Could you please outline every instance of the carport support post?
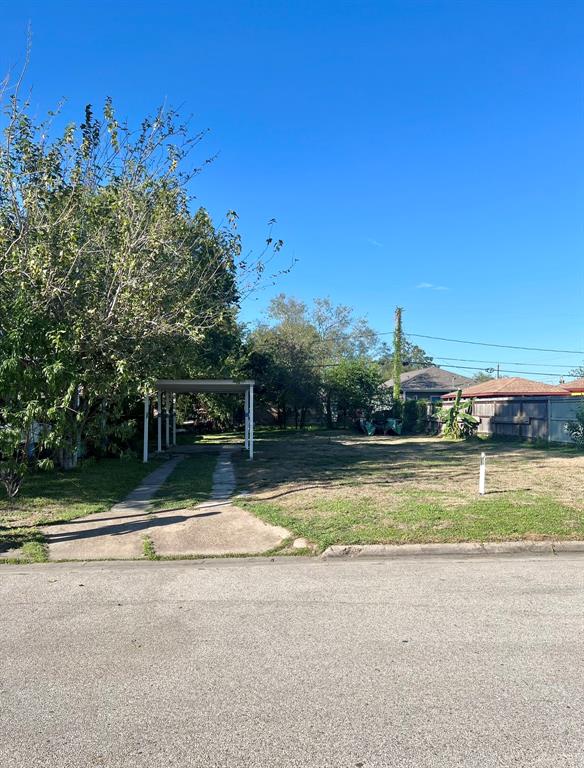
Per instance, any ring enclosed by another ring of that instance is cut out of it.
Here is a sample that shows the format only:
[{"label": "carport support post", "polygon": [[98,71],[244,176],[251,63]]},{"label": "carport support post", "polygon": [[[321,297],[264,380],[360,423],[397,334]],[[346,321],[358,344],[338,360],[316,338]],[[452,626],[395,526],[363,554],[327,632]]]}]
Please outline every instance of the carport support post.
[{"label": "carport support post", "polygon": [[162,395],[160,389],[157,394],[157,450],[159,454],[162,450]]},{"label": "carport support post", "polygon": [[247,387],[244,394],[244,448],[247,450],[249,447],[249,390]]},{"label": "carport support post", "polygon": [[148,445],[149,423],[149,396],[147,393],[144,398],[144,421],[143,444],[143,462],[146,463],[148,462]]},{"label": "carport support post", "polygon": [[172,398],[172,403],[173,425],[173,444],[175,447],[176,443],[176,393],[173,393]]},{"label": "carport support post", "polygon": [[167,390],[165,393],[165,449],[168,450],[170,446],[169,438],[170,416],[170,394]]},{"label": "carport support post", "polygon": [[254,447],[254,396],[253,383],[249,388],[249,457],[251,461],[253,459]]}]

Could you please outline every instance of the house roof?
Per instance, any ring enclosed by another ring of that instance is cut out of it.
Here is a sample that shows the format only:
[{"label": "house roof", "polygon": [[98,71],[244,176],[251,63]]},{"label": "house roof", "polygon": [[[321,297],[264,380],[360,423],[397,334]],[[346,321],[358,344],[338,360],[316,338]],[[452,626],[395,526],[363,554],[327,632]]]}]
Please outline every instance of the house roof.
[{"label": "house roof", "polygon": [[570,392],[584,392],[584,376],[574,380],[561,385]]},{"label": "house roof", "polygon": [[[563,386],[553,385],[519,377],[512,377],[508,378],[494,379],[463,388],[462,393],[463,397],[497,397],[520,396],[567,396],[570,392]],[[453,399],[456,395],[456,391],[443,395],[443,399]]]},{"label": "house roof", "polygon": [[[460,388],[471,384],[473,380],[435,366],[429,367],[406,372],[400,375],[400,383],[402,391],[433,392],[446,392],[454,388]],[[386,387],[393,387],[393,378],[385,382]]]}]

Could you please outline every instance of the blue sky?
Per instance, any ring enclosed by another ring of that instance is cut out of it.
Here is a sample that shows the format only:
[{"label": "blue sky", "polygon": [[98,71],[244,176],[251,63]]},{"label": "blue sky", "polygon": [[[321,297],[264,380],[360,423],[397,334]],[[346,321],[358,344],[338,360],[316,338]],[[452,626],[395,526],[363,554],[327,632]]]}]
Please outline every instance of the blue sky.
[{"label": "blue sky", "polygon": [[[282,259],[299,259],[291,273],[243,307],[243,318],[251,320],[263,311],[272,293],[282,291],[304,299],[327,295],[335,302],[350,304],[379,331],[391,330],[394,305],[403,305],[405,331],[514,345],[584,350],[584,218],[584,3],[567,1],[363,2],[219,2],[8,2],[0,0],[2,27],[1,72],[22,62],[28,21],[32,25],[33,47],[28,79],[39,114],[67,96],[66,117],[78,120],[86,103],[98,105],[111,94],[120,114],[135,122],[164,100],[193,116],[193,129],[210,128],[200,155],[220,155],[196,182],[196,195],[218,222],[231,207],[238,211],[246,248],[259,250],[269,218],[278,218],[277,234],[287,243]],[[565,372],[584,358],[576,355],[491,349],[427,340],[422,343],[434,356],[531,363],[524,370]]]}]

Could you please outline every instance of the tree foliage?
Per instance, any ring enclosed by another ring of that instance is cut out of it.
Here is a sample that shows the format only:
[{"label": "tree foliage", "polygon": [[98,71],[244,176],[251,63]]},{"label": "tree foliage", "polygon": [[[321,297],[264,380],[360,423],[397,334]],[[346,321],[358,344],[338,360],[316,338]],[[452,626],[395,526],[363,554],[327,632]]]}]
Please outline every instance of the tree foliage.
[{"label": "tree foliage", "polygon": [[472,414],[473,400],[462,400],[462,390],[458,389],[454,402],[450,405],[443,406],[437,413],[438,417],[442,424],[442,436],[455,439],[464,439],[470,437],[476,433],[480,419]]},{"label": "tree foliage", "polygon": [[377,401],[383,380],[379,366],[372,361],[361,358],[343,360],[326,371],[325,378],[325,390],[335,405],[345,427],[348,418],[355,419],[359,411],[371,411]]},{"label": "tree foliage", "polygon": [[[204,134],[191,135],[175,111],[160,109],[136,130],[119,121],[108,98],[99,119],[88,105],[81,125],[69,124],[58,134],[52,128],[53,115],[39,124],[32,119],[29,104],[13,94],[4,105],[0,162],[0,425],[4,432],[3,457],[13,459],[30,440],[31,431],[41,427],[40,444],[53,450],[65,466],[74,465],[82,439],[102,444],[110,431],[123,429],[128,409],[159,377],[195,374],[217,365],[217,340],[232,346],[238,333],[236,318],[239,297],[263,279],[264,260],[243,257],[235,212],[228,213],[226,225],[216,228],[204,208],[191,213],[190,185],[199,168],[193,166],[191,156]],[[269,237],[267,247],[277,252],[282,244]]]},{"label": "tree foliage", "polygon": [[584,407],[580,407],[577,412],[574,419],[569,422],[566,427],[569,434],[573,441],[579,449],[584,449]]},{"label": "tree foliage", "polygon": [[327,298],[315,300],[312,306],[282,293],[273,299],[269,306],[267,320],[259,324],[250,334],[249,343],[250,350],[246,372],[261,382],[260,397],[277,409],[280,423],[285,425],[288,411],[294,412],[296,426],[303,426],[309,409],[324,414],[329,426],[333,426],[335,414],[341,414],[344,420],[356,410],[369,408],[381,382],[379,367],[372,360],[378,356],[379,338],[363,318],[356,318],[349,306],[335,305]]},{"label": "tree foliage", "polygon": [[[422,368],[431,367],[434,363],[432,357],[427,354],[424,349],[413,343],[402,334],[401,348],[402,362],[402,370],[405,372]],[[393,369],[394,353],[393,348],[388,345],[384,344],[381,349],[381,353],[378,359],[384,378],[385,379],[393,378]]]}]

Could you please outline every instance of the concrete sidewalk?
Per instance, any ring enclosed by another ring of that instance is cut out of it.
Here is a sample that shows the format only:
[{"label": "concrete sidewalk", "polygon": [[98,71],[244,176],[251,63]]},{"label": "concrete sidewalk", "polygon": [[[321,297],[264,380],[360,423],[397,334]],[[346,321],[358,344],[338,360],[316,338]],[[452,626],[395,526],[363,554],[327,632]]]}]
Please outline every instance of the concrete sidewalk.
[{"label": "concrete sidewalk", "polygon": [[42,529],[47,541],[50,560],[136,559],[144,557],[144,539],[149,536],[159,556],[174,556],[242,554],[258,554],[273,548],[289,536],[289,532],[282,528],[266,524],[248,512],[231,504],[229,500],[235,489],[235,476],[231,459],[231,448],[225,448],[220,453],[214,474],[211,500],[192,508],[150,513],[156,493],[183,459],[183,455],[175,456],[151,473],[135,491],[105,514],[91,515],[62,524],[46,526]]}]

